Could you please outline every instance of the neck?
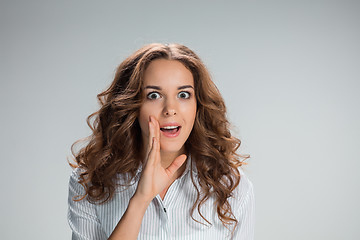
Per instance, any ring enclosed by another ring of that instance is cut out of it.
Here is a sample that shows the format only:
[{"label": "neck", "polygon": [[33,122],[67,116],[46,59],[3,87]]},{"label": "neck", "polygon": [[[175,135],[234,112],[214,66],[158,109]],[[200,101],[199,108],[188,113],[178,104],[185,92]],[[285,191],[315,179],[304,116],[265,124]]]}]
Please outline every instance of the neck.
[{"label": "neck", "polygon": [[[173,161],[179,156],[182,154],[186,154],[185,147],[183,147],[180,151],[176,152],[166,152],[162,151],[160,152],[161,156],[161,163],[162,167],[166,168],[170,166]],[[181,167],[177,170],[172,179],[174,180],[178,178],[182,175],[186,168],[187,162],[187,160],[186,160]]]},{"label": "neck", "polygon": [[161,157],[161,163],[164,168],[165,168],[169,167],[172,162],[179,156],[182,154],[185,154],[185,152],[186,151],[182,150],[178,152],[165,152],[161,151],[160,153]]},{"label": "neck", "polygon": [[[160,150],[161,159],[161,163],[162,167],[166,169],[166,168],[170,166],[170,165],[176,158],[182,154],[184,154],[189,155],[187,154],[186,153],[185,146],[184,146],[177,152],[168,152],[162,151]],[[182,166],[178,169],[174,176],[176,180],[176,178],[180,177],[181,173],[182,174],[186,167],[187,159]],[[142,151],[141,157],[143,164],[145,159],[145,151]]]}]

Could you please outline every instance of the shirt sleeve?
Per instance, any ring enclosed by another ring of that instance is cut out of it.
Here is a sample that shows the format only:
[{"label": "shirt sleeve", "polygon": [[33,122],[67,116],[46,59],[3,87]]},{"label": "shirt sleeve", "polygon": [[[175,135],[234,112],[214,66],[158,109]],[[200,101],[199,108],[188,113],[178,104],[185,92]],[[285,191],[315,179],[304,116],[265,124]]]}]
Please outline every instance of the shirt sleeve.
[{"label": "shirt sleeve", "polygon": [[82,185],[78,183],[79,175],[79,169],[75,169],[72,173],[70,177],[69,184],[68,207],[68,220],[70,227],[72,230],[72,240],[106,240],[107,237],[101,226],[100,222],[96,214],[95,205],[88,202],[85,198],[79,201],[74,201],[73,198],[78,196],[82,197],[85,191]]},{"label": "shirt sleeve", "polygon": [[249,180],[249,187],[247,192],[241,200],[240,206],[237,212],[238,220],[238,224],[233,236],[232,240],[253,240],[254,238],[255,215],[255,203],[253,186],[251,182]]}]

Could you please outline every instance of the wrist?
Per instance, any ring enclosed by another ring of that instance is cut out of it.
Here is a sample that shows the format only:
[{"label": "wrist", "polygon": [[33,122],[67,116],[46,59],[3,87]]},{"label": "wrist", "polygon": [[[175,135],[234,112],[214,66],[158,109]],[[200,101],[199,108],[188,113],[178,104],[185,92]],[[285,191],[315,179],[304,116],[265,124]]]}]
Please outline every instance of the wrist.
[{"label": "wrist", "polygon": [[130,205],[133,205],[137,207],[138,208],[140,208],[146,210],[148,206],[152,200],[144,198],[135,193],[131,199],[130,200]]}]

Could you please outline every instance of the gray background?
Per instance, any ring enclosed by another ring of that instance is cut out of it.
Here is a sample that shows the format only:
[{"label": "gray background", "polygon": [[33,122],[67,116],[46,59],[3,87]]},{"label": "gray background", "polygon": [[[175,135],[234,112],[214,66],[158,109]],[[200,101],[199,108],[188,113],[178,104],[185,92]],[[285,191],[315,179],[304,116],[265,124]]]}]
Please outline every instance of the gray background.
[{"label": "gray background", "polygon": [[1,191],[1,239],[69,239],[71,234],[66,220],[68,178],[71,170],[65,159],[70,155],[70,146],[76,140],[91,133],[85,122],[86,117],[98,108],[96,97],[111,81],[116,67],[124,58],[143,45],[152,42],[179,42],[195,50],[207,65],[227,104],[229,118],[234,127],[234,134],[243,141],[239,152],[252,155],[246,170],[254,183],[256,198],[256,239],[296,240],[311,239],[360,239],[360,181],[359,168],[360,142],[359,79],[360,1],[134,1],[23,1],[9,0],[0,2],[0,17],[1,87],[0,93],[1,115],[0,135],[1,157],[0,183]]}]

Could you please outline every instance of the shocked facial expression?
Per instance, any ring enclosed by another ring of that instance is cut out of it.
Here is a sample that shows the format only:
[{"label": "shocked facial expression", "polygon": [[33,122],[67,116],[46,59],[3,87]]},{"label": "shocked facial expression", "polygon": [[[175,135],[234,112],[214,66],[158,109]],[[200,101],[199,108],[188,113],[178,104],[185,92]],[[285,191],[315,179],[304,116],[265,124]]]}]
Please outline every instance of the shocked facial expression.
[{"label": "shocked facial expression", "polygon": [[139,119],[144,146],[148,145],[149,131],[148,126],[149,116],[153,116],[159,123],[160,129],[160,144],[161,152],[168,153],[184,153],[184,145],[190,134],[194,124],[196,113],[196,99],[194,85],[194,80],[192,74],[181,62],[173,60],[158,59],[151,62],[144,73],[143,94],[145,99],[140,109]]}]

